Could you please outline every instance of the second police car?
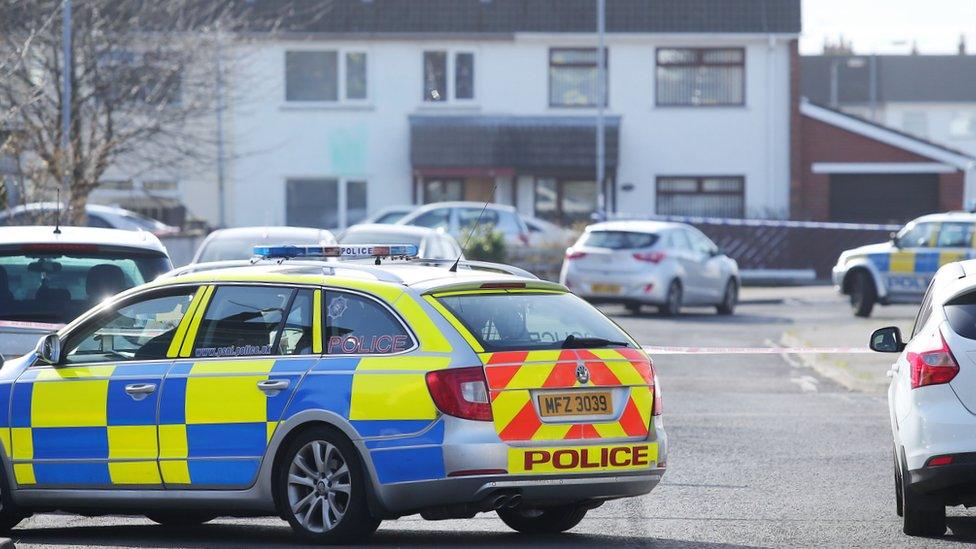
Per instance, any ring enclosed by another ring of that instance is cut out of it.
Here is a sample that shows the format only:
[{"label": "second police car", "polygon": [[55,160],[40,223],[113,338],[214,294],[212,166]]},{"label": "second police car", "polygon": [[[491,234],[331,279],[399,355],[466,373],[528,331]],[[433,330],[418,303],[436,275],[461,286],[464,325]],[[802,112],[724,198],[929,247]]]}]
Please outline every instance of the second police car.
[{"label": "second police car", "polygon": [[832,272],[833,282],[843,294],[848,295],[855,316],[869,317],[876,304],[919,303],[938,267],[952,262],[976,257],[974,246],[976,214],[965,212],[950,212],[920,217],[906,224],[889,242],[869,245],[845,251],[840,256]]},{"label": "second police car", "polygon": [[535,533],[566,531],[606,500],[645,494],[657,485],[666,469],[667,439],[662,422],[660,391],[651,361],[634,340],[600,312],[560,286],[500,265],[419,260],[374,264],[327,263],[307,256],[349,255],[412,256],[413,246],[264,248],[265,261],[167,277],[125,292],[41,340],[35,352],[4,364],[0,372],[0,459],[0,527],[7,531],[35,510],[143,514],[162,524],[198,524],[219,516],[278,515],[310,541],[334,543],[363,540],[384,520],[417,513],[428,519],[460,518],[491,510],[516,531]]}]

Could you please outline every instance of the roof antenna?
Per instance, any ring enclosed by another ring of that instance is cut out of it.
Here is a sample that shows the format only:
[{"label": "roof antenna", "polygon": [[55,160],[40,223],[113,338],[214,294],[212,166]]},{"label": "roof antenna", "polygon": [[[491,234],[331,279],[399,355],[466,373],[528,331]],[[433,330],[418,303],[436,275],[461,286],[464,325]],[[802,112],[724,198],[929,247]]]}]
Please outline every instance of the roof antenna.
[{"label": "roof antenna", "polygon": [[485,203],[474,225],[472,226],[470,231],[466,238],[465,242],[461,249],[461,253],[448,271],[456,273],[462,256],[476,230],[480,230],[480,225],[483,215],[492,199],[494,198],[497,185],[497,179],[494,183],[488,199]]},{"label": "roof antenna", "polygon": [[61,206],[60,197],[60,186],[57,189],[57,202],[56,206],[57,210],[56,224],[55,228],[53,232],[55,234],[61,234],[60,225]]}]

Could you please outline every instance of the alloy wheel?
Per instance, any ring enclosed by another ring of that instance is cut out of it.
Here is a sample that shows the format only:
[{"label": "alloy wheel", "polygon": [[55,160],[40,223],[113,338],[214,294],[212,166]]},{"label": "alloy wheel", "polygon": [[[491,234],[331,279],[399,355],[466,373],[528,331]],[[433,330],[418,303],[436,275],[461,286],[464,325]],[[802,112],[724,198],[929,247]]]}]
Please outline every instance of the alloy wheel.
[{"label": "alloy wheel", "polygon": [[352,487],[348,462],[336,446],[321,440],[314,440],[305,445],[295,456],[289,468],[287,493],[291,511],[300,524],[311,532],[320,533],[332,530],[342,519],[349,507]]}]

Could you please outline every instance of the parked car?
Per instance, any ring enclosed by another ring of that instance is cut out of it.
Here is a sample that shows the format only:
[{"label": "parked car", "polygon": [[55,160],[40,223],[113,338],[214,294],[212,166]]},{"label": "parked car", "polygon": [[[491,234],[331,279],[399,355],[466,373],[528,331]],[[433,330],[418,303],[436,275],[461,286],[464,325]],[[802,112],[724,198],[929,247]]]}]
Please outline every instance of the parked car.
[{"label": "parked car", "polygon": [[[157,236],[166,236],[179,233],[180,229],[121,207],[89,204],[86,206],[87,226],[99,228],[110,228],[126,230],[141,230],[149,232]],[[58,225],[58,206],[56,202],[37,202],[25,204],[0,212],[0,226]],[[61,225],[65,223],[62,213]]]},{"label": "parked car", "polygon": [[421,207],[397,221],[396,225],[411,225],[444,230],[463,244],[467,231],[477,224],[483,227],[492,226],[504,235],[506,243],[510,246],[524,246],[530,243],[529,230],[525,222],[514,207],[500,204],[489,204],[486,208],[484,203],[472,202],[441,202]]},{"label": "parked car", "polygon": [[533,217],[522,217],[529,230],[529,237],[530,245],[535,246],[565,246],[571,244],[575,238],[574,232],[570,230],[545,220]]},{"label": "parked car", "polygon": [[946,264],[937,271],[924,296],[908,341],[904,342],[898,327],[881,328],[872,334],[869,345],[873,350],[898,354],[889,371],[888,405],[893,438],[896,510],[903,520],[903,531],[909,535],[942,536],[946,529],[946,506],[970,506],[976,501],[976,414],[976,297],[976,260]]},{"label": "parked car", "polygon": [[418,246],[419,257],[427,259],[447,259],[454,260],[460,257],[463,259],[463,254],[460,246],[452,236],[441,230],[432,229],[416,226],[405,226],[378,224],[353,225],[340,235],[338,239],[340,244],[412,244]]},{"label": "parked car", "polygon": [[582,297],[594,302],[619,303],[636,314],[643,305],[655,305],[663,315],[677,315],[683,305],[714,305],[720,314],[732,314],[737,303],[740,281],[737,262],[723,253],[715,244],[696,228],[682,223],[647,221],[614,221],[589,225],[575,244],[567,249],[559,281]]},{"label": "parked car", "polygon": [[409,205],[397,205],[384,208],[363,220],[358,224],[391,224],[395,223],[417,208],[417,206]]},{"label": "parked car", "polygon": [[876,304],[886,305],[896,303],[919,303],[934,274],[939,267],[949,262],[976,257],[972,238],[976,231],[976,213],[964,212],[949,212],[923,216],[909,222],[887,242],[862,246],[842,252],[832,271],[833,282],[840,292],[848,296],[854,315],[868,318]]},{"label": "parked car", "polygon": [[313,228],[278,226],[267,227],[242,227],[216,230],[209,234],[197,250],[191,264],[206,262],[248,259],[252,257],[253,246],[263,244],[283,244],[306,245],[318,244],[327,245],[337,243],[334,236],[329,230]]},{"label": "parked car", "polygon": [[61,227],[58,234],[53,226],[0,227],[0,354],[7,358],[23,354],[34,348],[39,336],[59,328],[92,307],[121,291],[152,280],[173,267],[166,251],[156,236],[148,233],[85,227]]}]

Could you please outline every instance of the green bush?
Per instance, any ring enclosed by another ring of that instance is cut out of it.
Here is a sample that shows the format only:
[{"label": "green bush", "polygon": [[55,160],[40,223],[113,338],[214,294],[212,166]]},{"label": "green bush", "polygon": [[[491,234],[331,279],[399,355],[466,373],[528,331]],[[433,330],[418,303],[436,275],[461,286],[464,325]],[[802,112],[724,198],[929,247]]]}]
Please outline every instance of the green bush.
[{"label": "green bush", "polygon": [[471,229],[472,233],[467,231],[462,236],[461,241],[462,245],[467,242],[464,251],[465,256],[467,259],[500,263],[504,263],[506,259],[506,245],[504,236],[501,232],[495,231],[492,225]]}]

